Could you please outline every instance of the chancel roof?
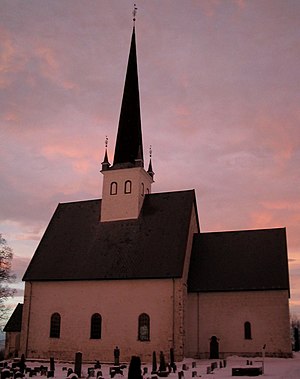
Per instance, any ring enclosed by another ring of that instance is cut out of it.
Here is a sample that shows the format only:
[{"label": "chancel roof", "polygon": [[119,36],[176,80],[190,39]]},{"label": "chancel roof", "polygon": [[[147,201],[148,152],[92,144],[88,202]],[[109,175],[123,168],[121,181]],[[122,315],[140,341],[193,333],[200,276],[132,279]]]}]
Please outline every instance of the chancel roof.
[{"label": "chancel roof", "polygon": [[181,277],[183,268],[192,209],[195,203],[195,194],[193,190],[146,195],[140,216],[135,220],[100,222],[101,200],[93,200],[59,204],[22,280],[28,281],[79,280],[166,278]]},{"label": "chancel roof", "polygon": [[289,290],[289,282],[286,237],[286,232],[285,228],[238,231],[223,232],[201,233],[194,236],[194,240],[190,265],[188,288],[189,292],[233,291],[256,290]]}]

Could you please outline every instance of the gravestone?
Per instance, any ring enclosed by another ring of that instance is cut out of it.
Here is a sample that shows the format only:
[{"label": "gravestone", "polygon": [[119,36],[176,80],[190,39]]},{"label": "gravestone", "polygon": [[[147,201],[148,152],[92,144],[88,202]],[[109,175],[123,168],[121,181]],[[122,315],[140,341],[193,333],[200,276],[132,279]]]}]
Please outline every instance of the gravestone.
[{"label": "gravestone", "polygon": [[140,357],[136,356],[132,356],[131,359],[128,371],[128,379],[142,379],[141,361]]},{"label": "gravestone", "polygon": [[23,374],[25,370],[26,366],[25,361],[25,356],[23,353],[21,356],[20,362],[16,365],[20,368],[20,372]]},{"label": "gravestone", "polygon": [[114,365],[117,366],[119,365],[120,359],[120,350],[118,346],[116,346],[114,350]]},{"label": "gravestone", "polygon": [[88,377],[94,377],[95,375],[95,369],[90,367],[87,369],[88,373]]},{"label": "gravestone", "polygon": [[55,369],[55,364],[54,357],[50,357],[50,371],[53,371],[54,373]]},{"label": "gravestone", "polygon": [[163,352],[164,351],[160,351],[160,361],[159,372],[165,372],[166,370],[166,365],[165,358]]},{"label": "gravestone", "polygon": [[81,376],[82,364],[82,354],[81,352],[77,352],[75,355],[75,360],[74,371],[78,378],[82,377]]},{"label": "gravestone", "polygon": [[151,374],[156,374],[157,372],[157,364],[156,353],[157,352],[153,351],[152,358],[152,369]]}]

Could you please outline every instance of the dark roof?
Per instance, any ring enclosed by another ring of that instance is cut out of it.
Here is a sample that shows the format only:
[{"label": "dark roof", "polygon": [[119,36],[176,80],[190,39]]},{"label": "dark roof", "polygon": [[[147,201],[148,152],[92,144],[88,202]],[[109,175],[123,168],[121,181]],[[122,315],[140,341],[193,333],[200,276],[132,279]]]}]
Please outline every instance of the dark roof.
[{"label": "dark roof", "polygon": [[3,330],[5,332],[21,332],[22,316],[23,304],[19,303],[18,304],[15,309],[8,321]]},{"label": "dark roof", "polygon": [[133,28],[130,50],[126,75],[121,109],[119,121],[117,138],[116,142],[113,165],[117,168],[122,164],[130,163],[134,165],[137,158],[143,161],[143,149],[141,124],[140,107],[139,93],[138,76],[136,50],[135,33],[135,28]]},{"label": "dark roof", "polygon": [[146,195],[140,217],[136,220],[132,220],[105,222],[99,222],[101,204],[101,200],[96,200],[59,204],[23,278],[26,281],[49,280],[78,280],[144,278],[162,278],[181,277],[183,267],[192,209],[195,203],[195,195],[194,190]]},{"label": "dark roof", "polygon": [[284,228],[272,229],[237,231],[224,232],[202,233],[194,236],[193,246],[190,266],[188,286],[189,292],[230,291],[251,290],[267,290],[280,289],[289,290],[288,264],[287,255],[286,232]]}]

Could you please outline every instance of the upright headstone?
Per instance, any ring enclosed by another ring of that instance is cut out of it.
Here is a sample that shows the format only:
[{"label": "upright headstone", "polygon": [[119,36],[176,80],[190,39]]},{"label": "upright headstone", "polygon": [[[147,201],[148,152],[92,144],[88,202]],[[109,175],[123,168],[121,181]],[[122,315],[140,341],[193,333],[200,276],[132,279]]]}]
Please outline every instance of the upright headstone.
[{"label": "upright headstone", "polygon": [[166,364],[164,355],[163,351],[160,351],[160,362],[159,371],[161,372],[165,372],[166,370]]},{"label": "upright headstone", "polygon": [[10,375],[10,370],[8,368],[4,368],[1,372],[1,379],[5,379],[10,378],[11,374]]},{"label": "upright headstone", "polygon": [[132,356],[131,359],[128,371],[128,379],[142,379],[141,361],[140,357],[136,356]]},{"label": "upright headstone", "polygon": [[67,371],[67,377],[68,377],[73,373],[73,369],[72,368],[68,368]]},{"label": "upright headstone", "polygon": [[99,360],[97,360],[94,366],[95,369],[101,369],[101,365]]},{"label": "upright headstone", "polygon": [[172,368],[175,362],[174,353],[174,349],[172,348],[170,348],[170,365]]},{"label": "upright headstone", "polygon": [[81,352],[77,352],[75,355],[75,360],[74,371],[76,375],[80,378],[81,377],[82,363],[82,354]]},{"label": "upright headstone", "polygon": [[156,353],[157,352],[153,351],[152,358],[152,372],[150,373],[154,374],[157,373],[157,364]]},{"label": "upright headstone", "polygon": [[20,367],[20,371],[23,375],[26,367],[25,360],[25,355],[23,354],[22,353],[20,361],[18,365],[19,369]]},{"label": "upright headstone", "polygon": [[50,357],[50,371],[53,371],[54,373],[55,369],[55,364],[54,357]]},{"label": "upright headstone", "polygon": [[114,350],[114,365],[117,366],[118,366],[120,362],[119,358],[120,360],[120,350],[118,346],[116,346]]}]

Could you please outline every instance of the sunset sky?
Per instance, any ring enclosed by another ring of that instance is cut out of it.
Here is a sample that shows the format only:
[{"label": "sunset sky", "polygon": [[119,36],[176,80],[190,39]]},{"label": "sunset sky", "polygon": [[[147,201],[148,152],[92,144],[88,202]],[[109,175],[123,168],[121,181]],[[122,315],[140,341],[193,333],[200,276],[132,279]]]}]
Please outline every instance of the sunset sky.
[{"label": "sunset sky", "polygon": [[[291,313],[300,315],[300,0],[139,0],[137,4],[136,34],[145,162],[148,166],[148,149],[152,144],[155,176],[154,192],[181,190],[195,188],[201,231],[215,231],[286,227],[287,231],[291,289]],[[131,35],[133,1],[121,0],[0,0],[0,232],[14,251],[13,268],[17,275],[18,294],[8,305],[13,308],[17,302],[22,302],[23,289],[22,276],[58,203],[101,197],[102,177],[99,172],[103,158],[105,137],[109,139],[109,157],[112,161]]]}]

